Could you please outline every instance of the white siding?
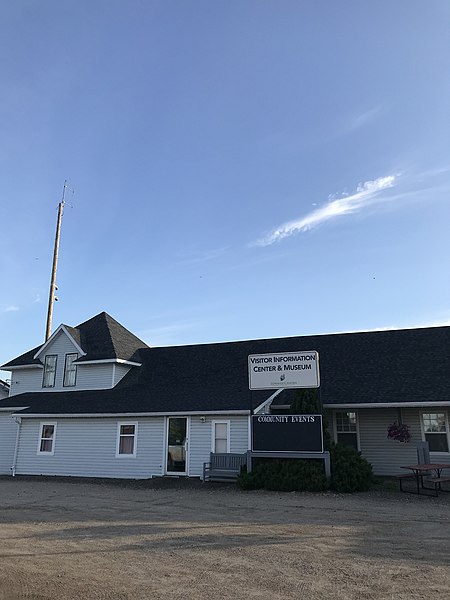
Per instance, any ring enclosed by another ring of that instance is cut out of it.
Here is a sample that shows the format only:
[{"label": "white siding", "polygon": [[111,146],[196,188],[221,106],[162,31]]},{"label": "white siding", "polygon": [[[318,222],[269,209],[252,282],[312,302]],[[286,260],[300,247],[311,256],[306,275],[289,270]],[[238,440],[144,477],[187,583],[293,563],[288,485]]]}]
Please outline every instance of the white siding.
[{"label": "white siding", "polygon": [[113,377],[113,386],[114,386],[127,374],[131,367],[121,364],[116,364],[115,367]]},{"label": "white siding", "polygon": [[[40,426],[46,419],[23,419],[17,461],[16,474],[81,476],[89,477],[144,478],[163,474],[162,451],[164,436],[164,418],[129,419],[138,423],[137,444],[137,457],[122,457],[116,458],[117,426],[118,421],[124,422],[128,419],[103,418],[93,419],[57,419],[57,428],[54,444],[54,455],[37,455]],[[54,422],[55,418],[48,420]]]},{"label": "white siding", "polygon": [[63,388],[67,390],[102,389],[111,388],[113,383],[113,363],[102,363],[98,364],[85,365],[81,364],[77,366],[77,373],[76,386],[71,388]]},{"label": "white siding", "polygon": [[230,453],[243,453],[247,451],[249,447],[248,434],[248,416],[229,416],[223,415],[209,416],[209,414],[204,423],[199,417],[191,417],[190,436],[189,461],[190,462],[189,475],[196,477],[202,476],[203,470],[203,463],[208,461],[210,456],[212,440],[212,422],[215,420],[226,420],[230,421]]},{"label": "white siding", "polygon": [[11,390],[10,396],[28,392],[49,392],[72,391],[87,389],[107,389],[113,386],[113,363],[105,363],[86,365],[81,364],[77,366],[76,386],[70,387],[62,386],[65,357],[65,355],[58,355],[57,368],[55,387],[51,388],[42,388],[43,374],[43,369],[20,369],[12,373]]},{"label": "white siding", "polygon": [[12,371],[11,378],[10,396],[28,392],[42,391],[43,368],[33,368],[29,369],[20,369]]},{"label": "white siding", "polygon": [[70,387],[63,387],[63,376],[65,359],[65,355],[58,355],[57,368],[55,387],[51,388],[42,388],[43,374],[43,368],[21,369],[12,373],[11,390],[10,396],[28,392],[49,392],[72,391],[90,389],[107,389],[113,386],[113,363],[105,363],[85,365],[81,364],[77,366],[76,386]]},{"label": "white siding", "polygon": [[[89,419],[75,418],[48,419],[49,422],[57,422],[53,455],[37,454],[41,423],[46,423],[45,419],[23,419],[16,466],[16,474],[45,475],[58,475],[92,477],[145,478],[164,475],[164,461],[166,453],[166,419],[162,417],[128,419],[137,423],[137,458],[125,457],[116,458],[117,423],[129,421],[127,419],[113,418],[93,418]],[[226,419],[230,421],[230,451],[245,453],[248,448],[248,418],[244,416],[225,417],[220,414],[201,423],[200,417],[191,417],[188,457],[190,462],[188,472],[190,476],[198,477],[202,475],[203,463],[208,461],[211,449],[212,419]],[[13,452],[14,441],[10,444]]]},{"label": "white siding", "polygon": [[18,426],[14,419],[11,418],[11,413],[0,413],[0,475],[11,474],[11,469],[13,462],[15,444],[17,428]]},{"label": "white siding", "polygon": [[[402,409],[402,422],[408,425],[411,433],[411,440],[407,443],[398,442],[387,438],[387,430],[390,424],[399,419],[399,412],[397,408],[365,409],[357,409],[360,447],[361,455],[370,462],[376,475],[394,475],[402,472],[401,466],[417,463],[417,453],[416,446],[422,439],[420,421],[422,412],[445,412],[442,408],[430,408],[421,409],[413,408]],[[450,462],[450,453],[442,454],[432,453],[431,461],[442,462]],[[330,427],[334,437],[332,411],[328,412]]]}]

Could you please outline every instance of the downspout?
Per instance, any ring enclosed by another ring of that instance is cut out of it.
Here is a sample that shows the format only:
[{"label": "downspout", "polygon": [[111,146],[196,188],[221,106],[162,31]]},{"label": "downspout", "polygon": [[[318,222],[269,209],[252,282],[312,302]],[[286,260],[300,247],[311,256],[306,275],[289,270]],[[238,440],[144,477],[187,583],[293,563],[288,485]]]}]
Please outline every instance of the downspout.
[{"label": "downspout", "polygon": [[11,468],[13,477],[15,476],[18,451],[19,442],[21,425],[22,419],[21,417],[13,417],[17,425],[16,437],[14,453],[13,459],[13,463]]}]

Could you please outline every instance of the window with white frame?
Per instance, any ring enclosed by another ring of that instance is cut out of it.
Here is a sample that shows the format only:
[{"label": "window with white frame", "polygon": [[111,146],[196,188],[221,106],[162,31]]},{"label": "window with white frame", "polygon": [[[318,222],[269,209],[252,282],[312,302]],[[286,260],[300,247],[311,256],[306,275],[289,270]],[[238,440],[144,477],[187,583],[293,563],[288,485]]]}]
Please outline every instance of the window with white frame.
[{"label": "window with white frame", "polygon": [[428,442],[430,452],[438,452],[445,453],[449,452],[448,429],[448,425],[446,415],[443,411],[442,413],[422,413],[422,421],[424,440]]},{"label": "window with white frame", "polygon": [[356,412],[344,411],[337,411],[335,414],[335,422],[336,442],[358,449],[357,417]]},{"label": "window with white frame", "polygon": [[44,367],[43,382],[42,387],[46,388],[50,388],[55,386],[56,371],[57,363],[57,355],[46,355],[45,358]]},{"label": "window with white frame", "polygon": [[137,427],[137,423],[118,423],[117,438],[116,456],[121,457],[136,457],[136,445]]},{"label": "window with white frame", "polygon": [[218,453],[226,453],[230,451],[230,421],[212,421],[212,451]]},{"label": "window with white frame", "polygon": [[65,359],[64,379],[63,383],[64,387],[70,387],[75,386],[76,382],[77,365],[74,364],[78,357],[78,353],[69,353],[71,354],[66,354]]},{"label": "window with white frame", "polygon": [[40,423],[40,430],[38,448],[38,454],[53,455],[54,453],[54,448],[56,429],[56,423]]}]

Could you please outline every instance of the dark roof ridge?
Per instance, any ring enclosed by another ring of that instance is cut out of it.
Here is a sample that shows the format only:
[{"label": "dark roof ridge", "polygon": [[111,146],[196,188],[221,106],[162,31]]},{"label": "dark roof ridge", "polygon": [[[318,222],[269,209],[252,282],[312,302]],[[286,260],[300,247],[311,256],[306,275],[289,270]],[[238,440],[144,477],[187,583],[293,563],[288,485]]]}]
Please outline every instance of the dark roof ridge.
[{"label": "dark roof ridge", "polygon": [[83,362],[89,360],[114,359],[119,359],[139,362],[137,355],[140,349],[148,348],[147,344],[127,329],[120,323],[105,311],[103,311],[75,327],[80,333],[81,347],[85,344],[87,353],[84,357],[80,358],[78,362]]},{"label": "dark roof ridge", "polygon": [[79,329],[87,324],[92,321],[97,320],[101,317],[109,317],[112,319],[114,318],[104,311],[101,311],[101,312],[93,316],[79,324],[75,326],[75,329]]},{"label": "dark roof ridge", "polygon": [[344,332],[336,332],[304,334],[298,334],[287,336],[279,336],[264,338],[252,338],[237,340],[225,340],[213,342],[204,342],[181,344],[175,344],[160,346],[146,346],[152,350],[159,349],[181,348],[190,347],[188,348],[207,346],[217,346],[229,344],[246,344],[254,342],[271,342],[281,340],[287,341],[297,339],[333,337],[342,336],[342,337],[351,336],[361,336],[371,334],[389,334],[411,332],[439,330],[450,330],[450,325],[435,325],[437,326],[415,327],[374,329],[370,330],[359,330]]}]

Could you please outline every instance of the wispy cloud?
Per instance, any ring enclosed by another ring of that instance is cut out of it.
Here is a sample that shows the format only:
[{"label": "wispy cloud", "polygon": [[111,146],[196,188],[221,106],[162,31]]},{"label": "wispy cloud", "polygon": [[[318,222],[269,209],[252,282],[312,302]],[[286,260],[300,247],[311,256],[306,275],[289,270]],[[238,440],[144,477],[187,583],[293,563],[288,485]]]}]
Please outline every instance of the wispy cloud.
[{"label": "wispy cloud", "polygon": [[325,222],[337,217],[357,212],[373,202],[377,198],[382,191],[395,186],[395,176],[390,175],[371,181],[367,181],[358,185],[356,191],[350,195],[342,195],[342,197],[336,199],[332,198],[325,206],[311,212],[304,217],[283,224],[275,229],[265,237],[253,243],[252,245],[261,246],[267,246],[273,244],[293,235],[302,232],[307,231]]},{"label": "wispy cloud", "polygon": [[448,165],[443,165],[438,167],[432,168],[429,169],[418,174],[417,176],[419,180],[420,181],[439,176],[439,175],[446,174],[450,172],[450,165],[446,164]]},{"label": "wispy cloud", "polygon": [[138,336],[142,339],[147,342],[147,344],[153,347],[158,346],[178,345],[182,343],[183,334],[187,331],[195,329],[197,323],[194,321],[187,321],[185,322],[180,322],[172,323],[169,325],[164,325],[139,331]]},{"label": "wispy cloud", "polygon": [[373,107],[358,114],[352,115],[345,125],[345,130],[349,132],[353,131],[365,126],[379,116],[385,111],[385,107],[382,105],[378,105]]},{"label": "wispy cloud", "polygon": [[3,309],[3,311],[4,313],[9,312],[14,312],[19,311],[19,307],[15,305],[10,305]]},{"label": "wispy cloud", "polygon": [[229,248],[227,247],[223,247],[219,248],[210,250],[198,255],[182,259],[178,264],[191,265],[201,263],[208,261],[214,260],[224,255],[228,252]]}]

